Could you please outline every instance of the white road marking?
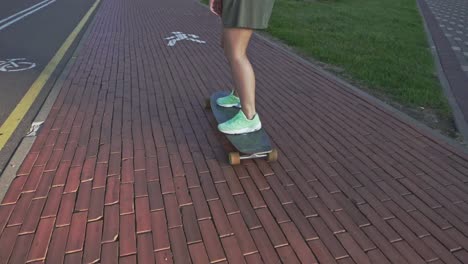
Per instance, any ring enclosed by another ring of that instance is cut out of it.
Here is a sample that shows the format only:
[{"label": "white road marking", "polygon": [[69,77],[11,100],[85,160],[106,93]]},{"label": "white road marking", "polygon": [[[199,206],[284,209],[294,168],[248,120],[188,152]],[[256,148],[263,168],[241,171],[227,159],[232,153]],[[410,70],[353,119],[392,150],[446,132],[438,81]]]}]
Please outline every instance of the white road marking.
[{"label": "white road marking", "polygon": [[30,7],[19,12],[4,19],[0,20],[0,24],[14,17],[19,15],[32,9],[40,5],[41,5],[46,2],[51,1],[49,0],[45,0],[45,1],[38,3]]},{"label": "white road marking", "polygon": [[[57,0],[47,0],[42,2],[41,2],[31,7],[17,13],[0,21],[0,31],[1,30],[18,21],[27,16],[32,14],[37,11],[55,2]],[[7,21],[7,23],[1,24],[2,23],[4,22]]]},{"label": "white road marking", "polygon": [[192,34],[187,34],[180,32],[173,32],[171,33],[175,35],[170,37],[164,38],[167,40],[171,40],[168,42],[168,46],[173,46],[175,45],[177,41],[184,40],[188,40],[199,43],[205,43],[207,42],[199,39],[198,40],[199,36]]},{"label": "white road marking", "polygon": [[0,59],[0,71],[5,72],[13,72],[26,70],[34,68],[36,64],[31,62],[25,61],[27,59],[23,58],[15,58],[13,59],[8,59],[5,61],[1,61]]}]

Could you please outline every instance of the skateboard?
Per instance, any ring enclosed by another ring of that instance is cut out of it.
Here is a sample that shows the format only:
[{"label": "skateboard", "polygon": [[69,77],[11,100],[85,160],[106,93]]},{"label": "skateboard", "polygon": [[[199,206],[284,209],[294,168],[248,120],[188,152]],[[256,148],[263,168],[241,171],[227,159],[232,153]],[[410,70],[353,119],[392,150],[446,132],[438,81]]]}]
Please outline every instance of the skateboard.
[{"label": "skateboard", "polygon": [[[224,134],[227,138],[238,151],[239,152],[230,152],[228,155],[229,163],[232,165],[236,165],[240,164],[240,161],[244,159],[265,158],[269,161],[276,161],[278,156],[277,150],[272,147],[269,137],[263,128],[257,131],[245,134],[238,134],[234,135],[228,134]],[[222,107],[216,104],[216,99],[229,95],[229,92],[219,91],[211,95],[211,97],[206,99],[205,106],[206,109],[211,109],[218,124],[226,121],[234,116],[239,110],[239,108],[233,107]]]}]

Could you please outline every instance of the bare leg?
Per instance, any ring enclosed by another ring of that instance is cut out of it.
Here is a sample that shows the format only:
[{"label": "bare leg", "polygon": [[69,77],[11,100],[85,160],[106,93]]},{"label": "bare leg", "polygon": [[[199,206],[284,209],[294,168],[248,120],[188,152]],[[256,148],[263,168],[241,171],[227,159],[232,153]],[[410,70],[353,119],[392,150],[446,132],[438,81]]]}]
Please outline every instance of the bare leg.
[{"label": "bare leg", "polygon": [[247,57],[246,52],[249,41],[253,32],[253,29],[239,28],[223,28],[223,41],[225,54],[230,64],[233,78],[236,89],[235,89],[239,96],[242,106],[242,110],[248,119],[252,119],[256,115],[255,102],[255,77],[253,69]]}]

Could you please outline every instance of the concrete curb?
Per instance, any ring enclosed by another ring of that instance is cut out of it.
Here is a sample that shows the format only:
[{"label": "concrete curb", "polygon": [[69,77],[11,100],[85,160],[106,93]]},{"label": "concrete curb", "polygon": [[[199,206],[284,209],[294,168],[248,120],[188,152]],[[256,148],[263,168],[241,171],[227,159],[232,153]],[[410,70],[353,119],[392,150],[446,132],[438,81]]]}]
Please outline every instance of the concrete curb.
[{"label": "concrete curb", "polygon": [[429,42],[436,67],[437,73],[444,93],[447,98],[450,105],[453,111],[454,116],[456,125],[459,131],[462,135],[464,139],[464,143],[468,141],[468,123],[466,123],[464,116],[452,92],[452,89],[443,69],[441,64],[439,55],[437,51],[433,37],[430,31],[425,17],[421,8],[419,0],[416,1],[418,8],[419,13],[423,21],[423,25],[426,33],[427,41]]},{"label": "concrete curb", "polygon": [[417,120],[403,112],[386,103],[362,90],[358,88],[327,71],[315,65],[311,62],[288,49],[283,47],[284,44],[276,42],[264,36],[257,33],[257,36],[261,37],[264,40],[275,46],[285,50],[290,53],[299,60],[315,68],[319,72],[328,78],[335,81],[348,88],[360,96],[372,103],[394,114],[399,118],[411,124],[434,137],[447,143],[465,153],[468,154],[468,146],[461,144],[457,141],[438,132],[434,130],[418,120]]}]

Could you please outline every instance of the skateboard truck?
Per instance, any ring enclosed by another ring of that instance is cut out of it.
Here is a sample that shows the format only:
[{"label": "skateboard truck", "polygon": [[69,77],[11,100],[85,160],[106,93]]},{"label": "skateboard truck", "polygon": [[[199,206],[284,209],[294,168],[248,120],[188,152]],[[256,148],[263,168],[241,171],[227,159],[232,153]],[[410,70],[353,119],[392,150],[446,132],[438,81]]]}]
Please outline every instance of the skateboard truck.
[{"label": "skateboard truck", "polygon": [[272,151],[256,153],[243,155],[242,153],[236,152],[230,152],[229,155],[229,163],[232,165],[239,165],[241,160],[246,159],[262,158],[267,157],[267,161],[272,162],[272,161],[276,161],[278,157],[278,153],[276,149],[272,149]]}]

